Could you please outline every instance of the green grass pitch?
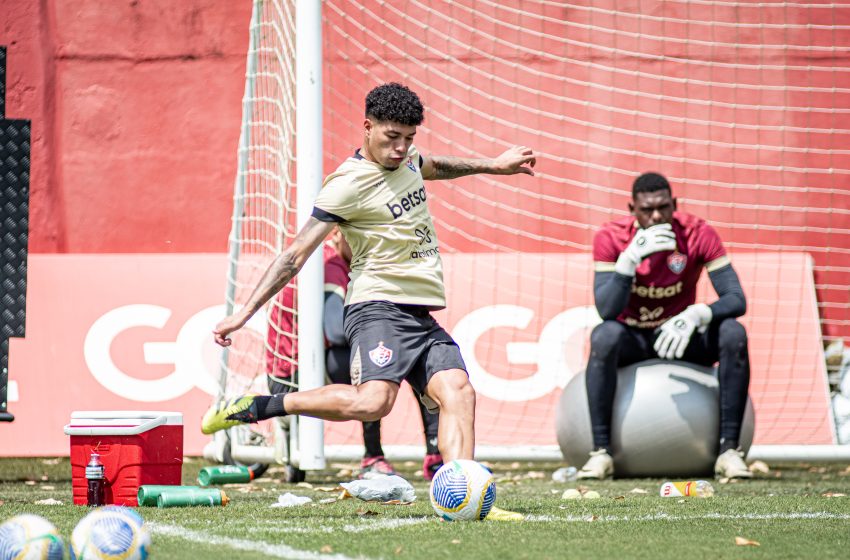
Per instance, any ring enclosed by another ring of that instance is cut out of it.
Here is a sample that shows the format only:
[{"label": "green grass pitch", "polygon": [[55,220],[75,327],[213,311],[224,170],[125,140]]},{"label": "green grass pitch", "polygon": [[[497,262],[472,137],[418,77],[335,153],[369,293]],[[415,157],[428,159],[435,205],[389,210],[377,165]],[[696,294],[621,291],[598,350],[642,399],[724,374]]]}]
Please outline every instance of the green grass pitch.
[{"label": "green grass pitch", "polygon": [[[660,479],[627,479],[583,484],[601,495],[599,499],[561,500],[562,491],[579,486],[575,483],[558,484],[551,481],[551,473],[559,464],[493,464],[498,486],[497,506],[525,513],[527,521],[447,523],[437,519],[428,501],[427,484],[416,474],[417,464],[397,465],[417,489],[417,501],[412,505],[385,505],[352,499],[332,501],[340,492],[325,490],[352,479],[351,468],[337,465],[322,473],[309,473],[307,484],[296,485],[279,482],[279,469],[250,484],[224,487],[232,501],[227,507],[209,508],[139,509],[153,531],[152,558],[199,559],[300,558],[338,560],[350,558],[482,558],[555,558],[770,558],[847,558],[850,550],[850,466],[776,465],[753,480],[715,485],[716,497],[704,499],[659,498]],[[0,521],[24,512],[40,514],[56,524],[65,541],[87,509],[71,505],[71,477],[68,459],[0,459]],[[285,492],[313,498],[312,504],[290,508],[269,508]],[[203,460],[188,458],[184,464],[184,484],[194,484]],[[758,542],[758,546],[737,546],[736,537]],[[47,499],[62,501],[61,505],[36,504]]]}]

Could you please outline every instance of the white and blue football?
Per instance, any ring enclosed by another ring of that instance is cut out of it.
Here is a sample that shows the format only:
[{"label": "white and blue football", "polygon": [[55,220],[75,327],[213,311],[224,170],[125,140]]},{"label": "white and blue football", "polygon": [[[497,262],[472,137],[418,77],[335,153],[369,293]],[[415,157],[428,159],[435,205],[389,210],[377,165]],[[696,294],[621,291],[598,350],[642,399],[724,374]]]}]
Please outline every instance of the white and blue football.
[{"label": "white and blue football", "polygon": [[6,520],[0,527],[0,560],[62,560],[64,556],[64,544],[56,528],[51,522],[40,516],[31,514],[21,514]]},{"label": "white and blue football", "polygon": [[71,539],[71,559],[76,560],[95,560],[119,558],[123,560],[144,560],[148,557],[151,541],[149,532],[141,516],[132,509],[118,506],[106,506],[94,510],[83,518],[74,529]]},{"label": "white and blue football", "polygon": [[463,520],[482,520],[486,518],[495,502],[496,496],[496,486],[492,473],[478,462],[471,460],[455,460],[447,463],[436,472],[432,481],[430,489],[430,497],[433,508],[440,517],[448,521]]}]

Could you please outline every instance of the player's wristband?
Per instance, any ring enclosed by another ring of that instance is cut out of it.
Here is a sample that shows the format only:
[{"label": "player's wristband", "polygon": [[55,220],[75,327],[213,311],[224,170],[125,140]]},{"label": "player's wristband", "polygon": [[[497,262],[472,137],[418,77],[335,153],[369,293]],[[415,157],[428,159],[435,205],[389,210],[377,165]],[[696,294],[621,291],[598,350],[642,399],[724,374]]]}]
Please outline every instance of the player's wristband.
[{"label": "player's wristband", "polygon": [[701,304],[694,304],[686,308],[685,312],[689,313],[698,328],[702,328],[706,327],[711,323],[713,316],[712,310],[708,305],[700,303]]},{"label": "player's wristband", "polygon": [[629,257],[627,253],[625,251],[619,255],[614,268],[615,272],[619,273],[625,276],[634,277],[636,272],[637,263],[635,263],[633,259]]}]

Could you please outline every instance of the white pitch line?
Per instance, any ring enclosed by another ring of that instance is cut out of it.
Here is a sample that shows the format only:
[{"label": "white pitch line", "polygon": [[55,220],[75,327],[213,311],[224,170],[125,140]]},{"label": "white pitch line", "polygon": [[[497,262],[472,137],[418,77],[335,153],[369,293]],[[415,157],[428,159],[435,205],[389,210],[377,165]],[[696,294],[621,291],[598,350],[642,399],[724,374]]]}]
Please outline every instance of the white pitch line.
[{"label": "white pitch line", "polygon": [[638,516],[627,516],[605,515],[600,516],[586,515],[579,516],[575,515],[568,515],[564,517],[545,515],[527,516],[525,520],[535,522],[555,522],[559,521],[574,522],[623,522],[646,521],[669,521],[673,522],[697,520],[807,520],[835,519],[840,520],[850,520],[850,514],[823,512],[797,512],[795,513],[738,514],[709,513],[701,515],[686,516],[661,513]]},{"label": "white pitch line", "polygon": [[343,527],[344,532],[361,532],[374,531],[386,529],[393,529],[405,526],[415,525],[435,519],[434,517],[422,517],[418,518],[411,518],[393,519],[377,520],[374,522],[366,522],[359,524],[350,524]]},{"label": "white pitch line", "polygon": [[[344,525],[341,530],[354,533],[377,531],[415,525],[437,519],[436,517],[419,517],[413,518],[370,520],[365,519],[359,523]],[[248,527],[244,529],[250,534],[266,533],[271,530],[278,530],[283,533],[315,534],[328,533],[333,533],[339,529],[333,527],[323,526],[305,527],[291,521],[281,521],[254,527]]]},{"label": "white pitch line", "polygon": [[264,557],[271,557],[298,560],[353,560],[352,558],[341,554],[327,554],[301,550],[282,544],[276,544],[223,537],[184,528],[179,526],[148,522],[146,524],[153,533],[175,537],[193,542],[218,546],[223,546],[237,550],[262,553]]}]

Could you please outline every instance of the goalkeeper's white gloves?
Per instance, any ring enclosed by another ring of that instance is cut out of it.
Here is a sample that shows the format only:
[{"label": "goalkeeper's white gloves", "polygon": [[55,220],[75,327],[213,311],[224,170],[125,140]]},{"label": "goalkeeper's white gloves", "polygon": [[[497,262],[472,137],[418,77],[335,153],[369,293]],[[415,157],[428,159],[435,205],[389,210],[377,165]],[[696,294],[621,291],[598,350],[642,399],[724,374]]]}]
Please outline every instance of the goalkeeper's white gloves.
[{"label": "goalkeeper's white gloves", "polygon": [[648,256],[657,252],[676,250],[676,239],[671,224],[665,223],[638,230],[630,244],[619,256],[615,265],[615,271],[626,276],[634,276],[637,266]]},{"label": "goalkeeper's white gloves", "polygon": [[663,359],[681,359],[695,330],[703,333],[712,320],[712,312],[709,306],[705,304],[693,304],[676,316],[672,317],[659,327],[659,334],[654,344],[654,349],[659,357]]}]

